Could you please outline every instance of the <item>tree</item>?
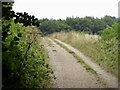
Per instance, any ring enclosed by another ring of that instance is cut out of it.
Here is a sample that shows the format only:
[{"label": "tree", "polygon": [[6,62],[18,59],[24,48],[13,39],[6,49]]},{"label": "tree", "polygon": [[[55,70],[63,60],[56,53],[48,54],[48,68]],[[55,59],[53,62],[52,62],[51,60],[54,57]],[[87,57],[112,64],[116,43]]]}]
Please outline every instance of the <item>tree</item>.
[{"label": "tree", "polygon": [[118,22],[117,21],[116,17],[114,17],[106,15],[107,16],[105,16],[102,18],[100,19],[103,21],[108,25],[111,26],[114,22]]},{"label": "tree", "polygon": [[50,21],[46,20],[44,21],[40,24],[39,30],[40,29],[43,33],[44,35],[52,33],[56,31],[57,31],[58,27],[58,25],[52,20],[48,20]]},{"label": "tree", "polygon": [[91,28],[91,32],[94,34],[99,34],[100,31],[105,29],[107,26],[107,24],[99,19],[97,18],[96,18],[93,23]]}]

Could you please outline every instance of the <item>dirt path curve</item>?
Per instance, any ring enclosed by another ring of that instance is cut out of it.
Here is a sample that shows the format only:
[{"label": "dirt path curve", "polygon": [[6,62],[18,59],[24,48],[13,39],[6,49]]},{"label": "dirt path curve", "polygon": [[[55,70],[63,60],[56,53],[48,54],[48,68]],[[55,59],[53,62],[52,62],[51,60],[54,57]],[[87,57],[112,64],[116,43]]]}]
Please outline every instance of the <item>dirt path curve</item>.
[{"label": "dirt path curve", "polygon": [[64,49],[55,43],[53,40],[49,39],[50,40],[45,39],[46,43],[46,48],[47,48],[50,60],[50,64],[51,64],[54,70],[54,75],[55,73],[56,79],[54,81],[54,88],[104,88],[103,84],[98,81],[96,77],[92,74],[88,72],[84,69],[80,63],[78,63],[76,59]]},{"label": "dirt path curve", "polygon": [[93,62],[92,61],[89,57],[87,57],[82,53],[76,49],[69,45],[65,43],[60,41],[61,40],[56,39],[54,40],[60,43],[65,46],[72,51],[78,56],[87,64],[94,70],[95,70],[100,78],[106,83],[109,88],[118,88],[118,78],[117,78],[109,73],[102,69],[100,69],[102,68],[95,63]]}]

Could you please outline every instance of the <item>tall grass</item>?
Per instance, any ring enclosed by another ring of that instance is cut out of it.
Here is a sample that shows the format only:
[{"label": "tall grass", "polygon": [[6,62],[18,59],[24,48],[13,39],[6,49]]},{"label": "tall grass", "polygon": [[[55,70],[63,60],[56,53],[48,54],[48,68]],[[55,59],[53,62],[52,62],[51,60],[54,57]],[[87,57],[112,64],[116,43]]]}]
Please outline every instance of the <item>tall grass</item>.
[{"label": "tall grass", "polygon": [[67,43],[76,48],[80,51],[84,53],[87,56],[91,57],[93,61],[97,63],[99,65],[104,69],[109,72],[115,75],[116,76],[118,76],[118,34],[117,36],[118,28],[117,30],[118,24],[116,23],[111,27],[110,27],[105,30],[104,29],[102,33],[101,31],[101,36],[95,35],[89,35],[85,33],[81,32],[82,33],[74,31],[66,32],[55,33],[51,36],[54,38],[56,38],[62,41]]}]

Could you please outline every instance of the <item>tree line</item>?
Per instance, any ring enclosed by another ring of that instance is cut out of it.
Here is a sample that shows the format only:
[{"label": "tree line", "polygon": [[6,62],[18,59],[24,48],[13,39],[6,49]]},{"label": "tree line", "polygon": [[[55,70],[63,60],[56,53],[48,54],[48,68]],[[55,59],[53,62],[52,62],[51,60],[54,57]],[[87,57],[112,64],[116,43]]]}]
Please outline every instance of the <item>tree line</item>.
[{"label": "tree line", "polygon": [[106,27],[111,26],[115,21],[116,23],[118,19],[116,17],[107,15],[103,17],[99,19],[100,18],[96,18],[88,16],[87,16],[83,18],[75,17],[68,17],[64,20],[58,19],[59,20],[51,19],[50,20],[46,18],[42,19],[39,20],[39,28],[43,33],[44,35],[53,33],[53,32],[68,31],[74,30],[77,31],[81,31],[79,32],[83,31],[86,32],[90,34],[99,34],[100,31],[105,29]]}]

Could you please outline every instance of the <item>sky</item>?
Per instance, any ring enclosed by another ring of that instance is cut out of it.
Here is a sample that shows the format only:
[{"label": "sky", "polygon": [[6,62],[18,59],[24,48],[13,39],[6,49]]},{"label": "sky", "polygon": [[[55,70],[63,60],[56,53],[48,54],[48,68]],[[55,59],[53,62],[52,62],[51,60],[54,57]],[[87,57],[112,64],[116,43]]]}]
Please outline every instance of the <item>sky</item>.
[{"label": "sky", "polygon": [[108,15],[118,17],[118,4],[119,0],[14,0],[15,2],[13,8],[14,11],[17,12],[26,12],[30,15],[34,15],[35,17],[40,19],[44,18],[53,19],[65,19],[67,17],[79,17],[92,16],[100,18],[106,16],[104,15]]}]

